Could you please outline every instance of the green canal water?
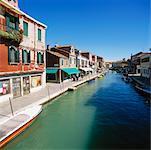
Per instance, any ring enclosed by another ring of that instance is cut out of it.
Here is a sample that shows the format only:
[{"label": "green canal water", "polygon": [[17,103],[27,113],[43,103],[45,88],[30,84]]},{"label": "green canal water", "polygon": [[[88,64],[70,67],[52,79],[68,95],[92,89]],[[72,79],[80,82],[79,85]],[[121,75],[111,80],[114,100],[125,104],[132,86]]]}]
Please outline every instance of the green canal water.
[{"label": "green canal water", "polygon": [[76,91],[72,92],[68,92],[57,98],[54,101],[47,104],[43,107],[43,111],[35,122],[23,133],[17,137],[3,149],[12,150],[33,149],[37,150],[42,149],[102,149],[108,148],[110,149],[133,148],[149,148],[149,138],[150,106],[146,103],[146,99],[137,92],[132,85],[125,83],[121,78],[119,74],[112,73],[108,73],[103,79],[98,79],[81,86]]}]

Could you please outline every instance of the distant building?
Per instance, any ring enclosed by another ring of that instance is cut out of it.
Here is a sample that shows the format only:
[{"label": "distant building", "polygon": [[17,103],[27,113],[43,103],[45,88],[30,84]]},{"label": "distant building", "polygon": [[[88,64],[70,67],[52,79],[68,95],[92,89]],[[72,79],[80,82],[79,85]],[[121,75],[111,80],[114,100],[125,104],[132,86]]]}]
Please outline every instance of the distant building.
[{"label": "distant building", "polygon": [[104,65],[104,61],[103,57],[97,56],[97,72],[102,72],[105,67]]},{"label": "distant building", "polygon": [[120,61],[112,62],[112,67],[116,69],[118,69],[123,68],[128,66],[128,62],[124,60],[122,60]]},{"label": "distant building", "polygon": [[69,68],[69,61],[68,57],[65,56],[57,52],[51,51],[52,50],[47,50],[46,57],[46,65],[47,69],[46,70],[46,75],[47,73],[46,78],[47,82],[61,82],[69,78],[69,75],[61,70],[61,69],[65,68]]},{"label": "distant building", "polygon": [[151,79],[151,53],[144,53],[140,58],[140,72],[142,77],[149,78]]},{"label": "distant building", "polygon": [[129,73],[136,74],[140,73],[140,58],[143,54],[143,52],[140,52],[136,54],[131,56],[131,59],[128,61]]},{"label": "distant building", "polygon": [[85,75],[86,74],[92,73],[93,69],[90,67],[89,63],[89,59],[81,55],[81,52],[79,52],[77,64],[77,66],[81,72],[81,73]]},{"label": "distant building", "polygon": [[56,46],[49,49],[47,49],[46,64],[46,70],[47,82],[61,82],[69,80],[67,79],[71,79],[75,80],[80,72],[77,67],[77,52],[74,48],[73,46]]},{"label": "distant building", "polygon": [[112,67],[112,62],[105,62],[105,66],[108,70],[109,69]]},{"label": "distant building", "polygon": [[81,52],[81,54],[82,56],[87,58],[89,61],[89,65],[93,70],[93,74],[95,70],[94,69],[94,62],[92,58],[92,54],[89,52]]}]

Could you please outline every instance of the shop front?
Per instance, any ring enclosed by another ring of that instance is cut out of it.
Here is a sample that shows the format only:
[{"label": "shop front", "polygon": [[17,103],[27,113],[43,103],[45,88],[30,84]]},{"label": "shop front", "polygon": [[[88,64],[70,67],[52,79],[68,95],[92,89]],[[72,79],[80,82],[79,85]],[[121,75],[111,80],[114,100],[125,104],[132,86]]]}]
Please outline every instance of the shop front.
[{"label": "shop front", "polygon": [[5,95],[10,94],[10,80],[8,79],[4,80],[0,80],[0,96],[1,96]]},{"label": "shop front", "polygon": [[30,81],[29,76],[27,77],[23,77],[23,95],[26,95],[30,93]]},{"label": "shop front", "polygon": [[13,78],[12,81],[12,86],[13,94],[13,98],[16,98],[21,96],[21,78]]}]

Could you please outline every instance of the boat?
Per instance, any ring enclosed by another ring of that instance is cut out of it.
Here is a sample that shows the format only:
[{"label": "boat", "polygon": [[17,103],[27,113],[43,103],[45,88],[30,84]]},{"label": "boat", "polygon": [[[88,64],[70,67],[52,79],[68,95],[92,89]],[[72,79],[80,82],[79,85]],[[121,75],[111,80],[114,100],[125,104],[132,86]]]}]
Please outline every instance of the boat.
[{"label": "boat", "polygon": [[33,121],[35,120],[42,110],[42,106],[40,105],[35,105],[37,106],[30,107],[22,111],[7,119],[1,123],[0,124],[0,148],[2,148],[4,146],[13,139],[21,133],[32,124]]},{"label": "boat", "polygon": [[151,88],[139,87],[141,86],[136,85],[135,88],[141,92],[148,95],[151,95]]},{"label": "boat", "polygon": [[104,74],[100,74],[99,76],[98,74],[98,78],[103,78],[104,76]]}]

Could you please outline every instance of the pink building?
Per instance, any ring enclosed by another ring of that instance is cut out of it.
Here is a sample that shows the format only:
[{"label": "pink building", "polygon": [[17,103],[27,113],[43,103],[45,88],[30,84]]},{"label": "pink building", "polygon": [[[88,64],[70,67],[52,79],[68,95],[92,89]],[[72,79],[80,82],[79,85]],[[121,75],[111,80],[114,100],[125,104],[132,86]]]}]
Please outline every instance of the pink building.
[{"label": "pink building", "polygon": [[0,0],[0,102],[7,100],[10,98],[14,98],[25,95],[38,90],[45,86],[46,83],[45,78],[46,73],[45,72],[45,39],[46,25],[45,25],[23,12],[18,8],[18,0]]}]

